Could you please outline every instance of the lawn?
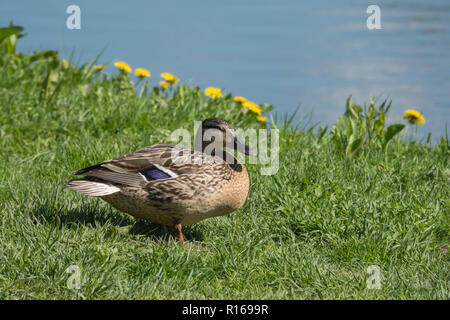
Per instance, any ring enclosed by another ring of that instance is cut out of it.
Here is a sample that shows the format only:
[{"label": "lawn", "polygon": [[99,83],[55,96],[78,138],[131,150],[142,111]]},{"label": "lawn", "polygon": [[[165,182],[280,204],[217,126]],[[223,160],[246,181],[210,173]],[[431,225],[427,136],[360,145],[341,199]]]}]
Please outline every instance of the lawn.
[{"label": "lawn", "polygon": [[[94,61],[80,65],[62,60],[54,51],[43,51],[28,55],[17,53],[3,41],[0,60],[0,230],[0,299],[450,299],[450,260],[447,252],[450,224],[450,151],[448,137],[434,144],[412,138],[413,126],[404,137],[400,132],[387,143],[367,142],[340,149],[334,129],[316,128],[306,121],[298,125],[286,118],[267,116],[270,105],[260,105],[272,128],[280,129],[279,171],[273,175],[260,175],[260,164],[246,164],[251,180],[249,196],[243,207],[228,216],[209,219],[183,229],[190,247],[181,246],[158,226],[129,216],[114,209],[100,199],[87,197],[64,188],[73,171],[157,143],[177,143],[169,138],[174,130],[184,128],[193,131],[194,120],[200,121],[208,117],[220,117],[241,128],[266,128],[266,123],[256,120],[256,113],[233,102],[233,94],[224,91],[223,98],[209,99],[200,88],[185,86],[183,80],[165,90],[161,90],[159,75],[141,79],[110,66],[105,70],[97,70]],[[81,285],[79,289],[70,286],[74,267],[81,273]],[[379,286],[373,287],[373,279],[379,273]]]}]

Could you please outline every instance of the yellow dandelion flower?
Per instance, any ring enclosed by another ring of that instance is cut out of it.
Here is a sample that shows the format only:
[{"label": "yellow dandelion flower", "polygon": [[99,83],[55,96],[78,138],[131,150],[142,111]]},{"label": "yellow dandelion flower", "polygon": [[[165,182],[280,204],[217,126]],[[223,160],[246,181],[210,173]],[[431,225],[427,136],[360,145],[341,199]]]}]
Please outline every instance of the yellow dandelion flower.
[{"label": "yellow dandelion flower", "polygon": [[260,114],[262,113],[260,108],[259,105],[253,102],[248,101],[243,103],[242,102],[242,106],[249,109],[249,110],[258,115],[262,115]]},{"label": "yellow dandelion flower", "polygon": [[167,89],[169,85],[170,84],[166,81],[161,81],[159,82],[160,86],[164,89]]},{"label": "yellow dandelion flower", "polygon": [[248,101],[247,99],[241,96],[235,96],[233,99],[234,102],[240,104],[241,104]]},{"label": "yellow dandelion flower", "polygon": [[63,68],[66,69],[68,69],[70,65],[69,61],[65,60],[67,59],[62,59]]},{"label": "yellow dandelion flower", "polygon": [[97,65],[95,66],[96,70],[100,71],[104,69],[105,69],[105,65]]},{"label": "yellow dandelion flower", "polygon": [[410,124],[418,124],[423,125],[425,124],[425,120],[422,114],[419,112],[415,110],[406,110],[404,113],[404,118],[407,119]]},{"label": "yellow dandelion flower", "polygon": [[263,116],[257,116],[257,121],[265,123],[267,123],[267,118]]},{"label": "yellow dandelion flower", "polygon": [[213,87],[209,87],[204,90],[205,95],[213,99],[222,97],[223,96],[220,88]]},{"label": "yellow dandelion flower", "polygon": [[150,71],[146,69],[142,68],[136,68],[135,71],[135,75],[141,78],[148,77],[152,76],[151,75]]},{"label": "yellow dandelion flower", "polygon": [[118,62],[114,63],[114,64],[119,70],[130,73],[131,71],[132,73],[132,71],[131,67],[125,62],[122,61]]},{"label": "yellow dandelion flower", "polygon": [[177,77],[170,73],[161,73],[160,76],[165,79],[165,81],[169,82],[170,83],[175,83],[179,81],[179,79]]}]

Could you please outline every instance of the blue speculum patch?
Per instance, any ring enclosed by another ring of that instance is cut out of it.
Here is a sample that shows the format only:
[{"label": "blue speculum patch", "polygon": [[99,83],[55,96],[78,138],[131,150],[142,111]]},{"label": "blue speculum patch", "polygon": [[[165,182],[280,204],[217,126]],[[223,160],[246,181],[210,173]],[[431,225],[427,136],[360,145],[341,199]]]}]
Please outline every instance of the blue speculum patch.
[{"label": "blue speculum patch", "polygon": [[146,179],[156,180],[169,178],[170,176],[164,172],[158,169],[154,168],[143,172],[143,174],[148,178]]}]

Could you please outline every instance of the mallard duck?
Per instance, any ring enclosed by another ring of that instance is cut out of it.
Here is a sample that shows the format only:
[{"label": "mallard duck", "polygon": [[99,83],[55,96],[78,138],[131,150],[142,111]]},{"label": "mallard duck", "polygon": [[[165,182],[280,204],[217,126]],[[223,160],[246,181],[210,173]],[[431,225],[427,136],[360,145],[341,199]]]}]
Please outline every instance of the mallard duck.
[{"label": "mallard duck", "polygon": [[90,166],[73,173],[85,177],[69,181],[65,186],[86,195],[101,198],[120,211],[157,224],[174,227],[176,238],[183,244],[185,243],[182,232],[182,226],[190,225],[205,219],[231,213],[241,207],[245,202],[249,188],[249,178],[245,166],[231,154],[225,151],[223,147],[228,147],[248,155],[254,156],[258,155],[241,141],[230,123],[218,118],[210,118],[203,121],[195,136],[194,151],[169,144],[161,144],[145,147],[132,153],[120,156],[102,163]]}]

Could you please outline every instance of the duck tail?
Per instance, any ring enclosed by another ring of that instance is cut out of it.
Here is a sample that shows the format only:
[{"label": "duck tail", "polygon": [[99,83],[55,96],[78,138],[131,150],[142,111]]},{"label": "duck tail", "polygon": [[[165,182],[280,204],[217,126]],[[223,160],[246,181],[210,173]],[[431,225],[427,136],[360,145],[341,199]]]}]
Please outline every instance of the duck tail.
[{"label": "duck tail", "polygon": [[84,178],[80,179],[76,179],[70,181],[64,186],[72,190],[74,190],[86,195],[91,196],[97,197],[109,195],[121,191],[118,187],[104,183],[96,181],[92,181]]}]

